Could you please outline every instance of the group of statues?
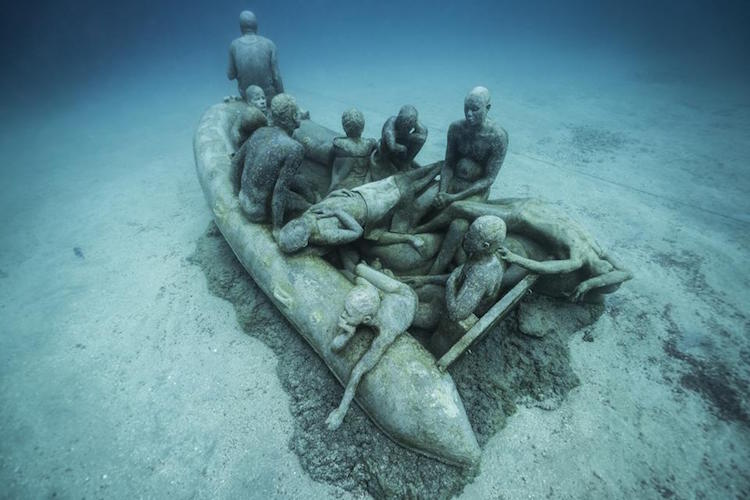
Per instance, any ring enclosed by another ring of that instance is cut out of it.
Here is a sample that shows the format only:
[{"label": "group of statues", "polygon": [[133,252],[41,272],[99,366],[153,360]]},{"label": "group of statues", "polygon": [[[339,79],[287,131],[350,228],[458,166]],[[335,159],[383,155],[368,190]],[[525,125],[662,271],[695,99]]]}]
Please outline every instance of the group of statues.
[{"label": "group of statues", "polygon": [[237,80],[241,98],[247,103],[233,125],[233,140],[237,149],[232,160],[241,175],[239,201],[250,222],[270,225],[282,253],[317,252],[339,267],[354,284],[344,303],[337,331],[329,347],[336,353],[344,349],[359,325],[367,325],[377,332],[371,346],[352,371],[341,405],[326,420],[330,428],[339,427],[362,377],[373,368],[397,337],[411,327],[433,332],[437,337],[471,317],[480,316],[526,273],[555,276],[542,285],[543,291],[577,300],[598,300],[630,277],[630,273],[613,260],[585,231],[550,204],[531,199],[489,200],[490,190],[501,169],[508,147],[508,134],[487,117],[492,105],[489,90],[476,86],[464,98],[464,118],[450,124],[444,160],[424,167],[414,161],[429,135],[414,106],[406,105],[384,122],[380,139],[363,138],[364,114],[355,108],[342,113],[343,135],[322,146],[331,174],[327,192],[316,192],[301,168],[314,145],[294,137],[303,116],[294,98],[284,92],[273,42],[258,35],[255,15],[246,11],[239,16],[242,36],[231,43],[228,77]]}]

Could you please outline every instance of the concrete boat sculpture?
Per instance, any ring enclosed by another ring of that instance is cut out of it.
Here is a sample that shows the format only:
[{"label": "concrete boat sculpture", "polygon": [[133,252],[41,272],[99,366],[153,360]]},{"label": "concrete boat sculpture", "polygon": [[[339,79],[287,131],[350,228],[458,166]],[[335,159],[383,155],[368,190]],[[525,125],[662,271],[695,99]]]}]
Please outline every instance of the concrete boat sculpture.
[{"label": "concrete boat sculpture", "polygon": [[[353,285],[342,273],[322,258],[310,255],[289,255],[281,252],[268,226],[249,222],[241,209],[238,197],[240,177],[232,165],[230,155],[234,150],[231,126],[242,104],[231,102],[212,106],[203,116],[194,137],[194,153],[199,180],[216,224],[240,262],[268,297],[324,361],[336,378],[345,385],[353,368],[368,348],[373,334],[362,327],[345,351],[334,353],[329,347],[336,332],[336,325],[347,294]],[[438,367],[435,357],[410,335],[400,335],[373,370],[365,375],[357,390],[355,400],[377,426],[398,444],[448,463],[472,466],[480,460],[480,449],[454,382],[449,374]],[[306,120],[300,129],[317,138],[332,139],[335,133]],[[325,167],[310,153],[301,167],[306,171],[325,174]]]}]

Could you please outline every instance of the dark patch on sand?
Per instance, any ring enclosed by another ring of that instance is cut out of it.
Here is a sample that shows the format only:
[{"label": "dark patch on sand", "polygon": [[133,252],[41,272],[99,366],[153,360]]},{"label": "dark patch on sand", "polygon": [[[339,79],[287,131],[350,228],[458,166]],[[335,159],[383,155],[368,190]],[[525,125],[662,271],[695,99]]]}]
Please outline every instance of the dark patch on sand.
[{"label": "dark patch on sand", "polygon": [[[477,472],[446,465],[402,448],[383,435],[356,405],[352,406],[341,428],[334,432],[328,431],[324,423],[328,413],[338,405],[343,390],[321,360],[268,300],[241,266],[215,226],[211,224],[206,234],[197,242],[196,251],[190,260],[203,268],[211,292],[233,303],[239,321],[244,330],[270,347],[278,358],[277,372],[283,388],[290,395],[290,410],[296,422],[289,446],[299,457],[302,467],[313,479],[338,486],[356,494],[368,494],[378,498],[449,498],[461,492],[464,486],[474,478]],[[456,382],[481,447],[505,425],[507,417],[514,412],[517,404],[532,405],[547,409],[557,408],[571,389],[579,383],[569,364],[568,340],[572,333],[550,334],[542,338],[532,338],[518,333],[515,316],[511,316],[450,368],[450,372]]]},{"label": "dark patch on sand", "polygon": [[750,414],[745,406],[743,395],[748,394],[748,386],[747,382],[736,376],[725,363],[717,359],[704,360],[679,350],[677,343],[682,334],[672,316],[672,307],[668,304],[662,313],[662,317],[667,325],[668,340],[664,341],[663,348],[667,355],[684,363],[690,369],[680,376],[679,383],[683,388],[699,394],[706,402],[713,413],[722,420],[736,422],[750,428]]},{"label": "dark patch on sand", "polygon": [[611,155],[624,147],[629,141],[623,134],[605,129],[589,125],[573,125],[568,127],[570,132],[570,145],[580,160],[586,163],[594,157],[607,154]]},{"label": "dark patch on sand", "polygon": [[80,259],[85,259],[84,253],[83,252],[81,248],[76,246],[76,247],[73,248],[73,252],[76,257]]}]

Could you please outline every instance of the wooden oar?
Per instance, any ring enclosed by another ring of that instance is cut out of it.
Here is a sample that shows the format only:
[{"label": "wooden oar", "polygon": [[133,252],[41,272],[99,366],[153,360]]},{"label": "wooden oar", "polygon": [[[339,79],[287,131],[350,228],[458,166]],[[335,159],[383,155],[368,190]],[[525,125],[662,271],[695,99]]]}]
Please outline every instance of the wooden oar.
[{"label": "wooden oar", "polygon": [[482,337],[489,329],[506,316],[509,311],[521,300],[537,279],[539,275],[529,274],[518,283],[484,314],[451,348],[451,349],[440,358],[437,363],[438,367],[443,371],[462,355],[471,345]]}]

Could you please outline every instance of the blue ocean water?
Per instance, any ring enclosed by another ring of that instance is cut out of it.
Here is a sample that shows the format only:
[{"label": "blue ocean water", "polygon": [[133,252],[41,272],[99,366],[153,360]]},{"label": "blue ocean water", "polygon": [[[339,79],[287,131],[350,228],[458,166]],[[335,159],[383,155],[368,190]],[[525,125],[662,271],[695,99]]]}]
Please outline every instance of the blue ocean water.
[{"label": "blue ocean water", "polygon": [[[511,147],[494,192],[504,196],[543,196],[563,205],[641,274],[615,297],[599,338],[587,351],[577,344],[576,370],[584,382],[567,412],[528,416],[487,448],[482,473],[464,493],[469,499],[548,495],[543,479],[554,476],[560,497],[670,497],[740,498],[750,491],[745,471],[750,460],[748,390],[750,350],[748,343],[750,161],[750,3],[741,0],[569,1],[323,1],[111,2],[77,1],[6,5],[0,20],[0,119],[0,360],[0,486],[0,497],[257,496],[326,496],[342,493],[306,479],[287,443],[292,428],[270,355],[237,331],[234,317],[206,293],[202,275],[186,262],[210,218],[194,175],[191,138],[202,111],[237,89],[225,76],[228,44],[238,35],[238,12],[251,8],[259,18],[259,33],[275,41],[286,87],[319,123],[338,130],[341,111],[355,105],[366,113],[366,135],[377,136],[383,121],[405,103],[415,104],[431,133],[419,160],[426,163],[443,157],[447,124],[461,117],[465,92],[476,85],[487,85],[493,94],[492,118],[509,130]],[[536,443],[551,442],[548,462],[531,452],[525,437]],[[255,376],[260,382],[249,388],[237,383]],[[555,442],[553,435],[569,434],[573,441]],[[229,349],[238,338],[246,351]]]}]

